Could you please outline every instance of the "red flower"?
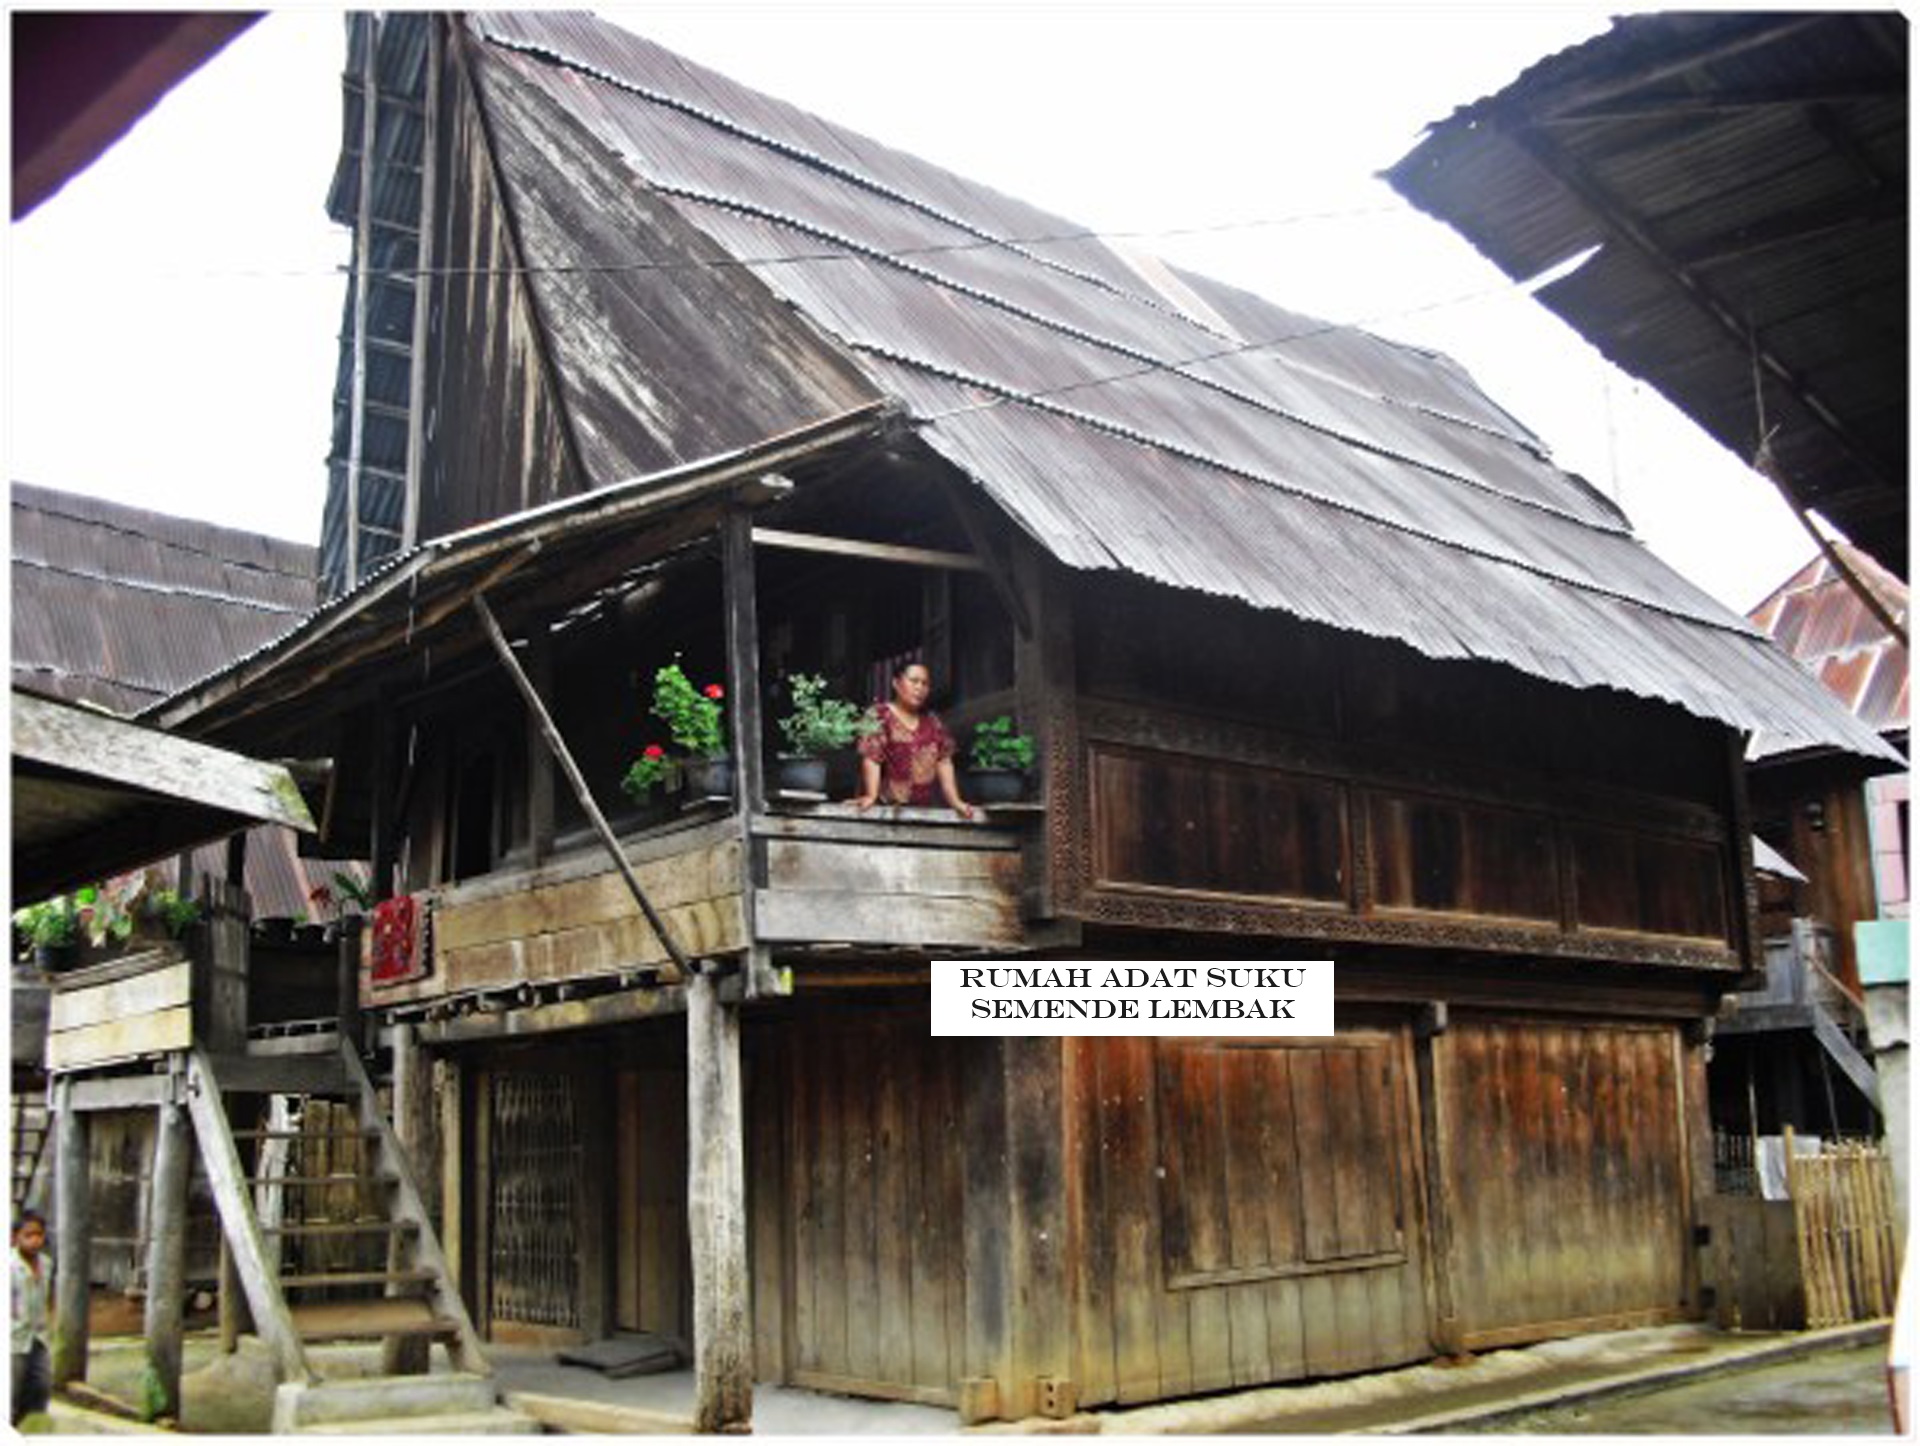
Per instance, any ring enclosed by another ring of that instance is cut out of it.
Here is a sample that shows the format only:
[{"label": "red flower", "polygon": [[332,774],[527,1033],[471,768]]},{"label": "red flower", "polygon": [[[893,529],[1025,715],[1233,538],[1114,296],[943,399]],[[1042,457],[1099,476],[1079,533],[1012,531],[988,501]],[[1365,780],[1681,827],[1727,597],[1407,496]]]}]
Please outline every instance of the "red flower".
[{"label": "red flower", "polygon": [[644,756],[648,758],[660,758],[664,756],[664,750],[660,744],[648,744],[644,750]]},{"label": "red flower", "polygon": [[323,907],[332,904],[332,894],[330,888],[323,884],[313,888],[308,895],[309,902]]},{"label": "red flower", "polygon": [[724,697],[724,691],[720,684],[708,684],[703,691],[707,698],[718,701]]}]

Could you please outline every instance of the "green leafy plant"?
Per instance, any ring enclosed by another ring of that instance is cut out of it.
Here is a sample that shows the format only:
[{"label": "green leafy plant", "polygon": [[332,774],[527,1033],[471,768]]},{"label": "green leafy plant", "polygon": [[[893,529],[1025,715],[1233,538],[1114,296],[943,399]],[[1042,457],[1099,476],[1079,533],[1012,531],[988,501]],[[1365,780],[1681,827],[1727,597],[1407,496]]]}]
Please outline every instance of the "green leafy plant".
[{"label": "green leafy plant", "polygon": [[13,925],[33,947],[58,948],[74,944],[80,935],[77,909],[74,899],[66,895],[57,895],[42,902],[16,910],[12,916]]},{"label": "green leafy plant", "polygon": [[1024,772],[1031,768],[1034,760],[1034,749],[1030,736],[1014,733],[1014,719],[1007,714],[980,722],[973,731],[969,761],[972,768],[982,770],[1005,770]]},{"label": "green leafy plant", "polygon": [[88,886],[76,891],[74,898],[78,908],[79,925],[90,945],[97,950],[111,944],[123,944],[133,936],[136,920],[136,906],[145,886],[144,876],[136,876],[137,883],[130,888],[123,880],[100,886]]},{"label": "green leafy plant", "polygon": [[371,912],[375,902],[370,888],[352,875],[341,871],[332,871],[331,881],[334,888],[342,898],[356,906],[361,912]]},{"label": "green leafy plant", "polygon": [[671,770],[671,764],[660,744],[649,744],[640,756],[630,766],[620,785],[624,792],[637,800],[644,800],[653,788],[663,783]]},{"label": "green leafy plant", "polygon": [[[656,670],[651,705],[651,714],[665,724],[672,743],[692,758],[719,759],[729,752],[724,725],[724,690],[718,682],[696,687],[676,660]],[[636,798],[644,798],[651,789],[664,781],[675,764],[660,744],[649,744],[627,770],[621,781],[622,790]]]},{"label": "green leafy plant", "polygon": [[656,671],[651,712],[666,725],[671,741],[692,757],[719,758],[728,752],[724,729],[724,689],[715,682],[696,689],[676,660]]},{"label": "green leafy plant", "polygon": [[815,758],[847,746],[879,726],[877,717],[852,702],[830,696],[824,676],[795,673],[786,680],[793,709],[776,724],[786,743],[789,756]]},{"label": "green leafy plant", "polygon": [[147,904],[148,915],[160,923],[170,937],[177,939],[202,916],[199,901],[181,895],[175,890],[163,888],[152,893]]}]

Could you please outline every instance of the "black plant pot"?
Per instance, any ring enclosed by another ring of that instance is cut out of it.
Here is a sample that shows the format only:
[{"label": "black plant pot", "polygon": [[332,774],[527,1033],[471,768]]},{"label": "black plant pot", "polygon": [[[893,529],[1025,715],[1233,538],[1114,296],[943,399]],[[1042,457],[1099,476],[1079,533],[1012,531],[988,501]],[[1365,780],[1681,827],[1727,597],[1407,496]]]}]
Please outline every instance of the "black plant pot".
[{"label": "black plant pot", "polygon": [[782,791],[823,794],[826,790],[828,763],[824,757],[782,756],[778,759],[777,774],[777,785]]},{"label": "black plant pot", "polygon": [[686,784],[686,796],[683,807],[713,799],[725,799],[731,796],[733,784],[733,759],[729,756],[712,759],[690,759],[682,766]]},{"label": "black plant pot", "polygon": [[44,972],[60,972],[74,967],[79,957],[79,947],[77,943],[69,942],[61,944],[36,944],[33,948],[33,957],[35,965]]},{"label": "black plant pot", "polygon": [[303,923],[295,926],[293,930],[293,941],[303,945],[321,945],[326,942],[327,934],[326,924],[320,923]]},{"label": "black plant pot", "polygon": [[966,773],[966,794],[969,802],[986,805],[1015,803],[1021,799],[1025,790],[1026,779],[1024,773],[1011,769],[969,769]]},{"label": "black plant pot", "polygon": [[294,924],[290,916],[271,916],[253,920],[252,931],[255,938],[264,943],[282,945],[291,942]]}]

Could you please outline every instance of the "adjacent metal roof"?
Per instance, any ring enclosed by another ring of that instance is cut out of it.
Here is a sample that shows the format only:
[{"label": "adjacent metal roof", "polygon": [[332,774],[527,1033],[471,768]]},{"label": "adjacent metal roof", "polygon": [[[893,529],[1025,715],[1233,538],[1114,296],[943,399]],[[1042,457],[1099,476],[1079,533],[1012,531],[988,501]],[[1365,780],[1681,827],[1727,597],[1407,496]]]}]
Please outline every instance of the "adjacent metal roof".
[{"label": "adjacent metal roof", "polygon": [[[11,644],[14,688],[130,715],[290,630],[311,612],[315,603],[314,549],[307,545],[50,488],[15,483],[12,490]],[[288,915],[306,910],[309,890],[337,866],[300,859],[294,833],[262,827],[248,834],[246,883],[258,913]],[[194,862],[202,873],[224,875],[223,850],[214,845]],[[105,842],[91,875],[104,876],[112,842]],[[16,818],[15,858],[26,846]]]},{"label": "adjacent metal roof", "polygon": [[[620,275],[720,266],[746,273],[792,307],[796,332],[834,338],[879,392],[903,403],[922,436],[1056,556],[1078,569],[1113,568],[1411,645],[1432,657],[1493,659],[1569,687],[1615,687],[1730,724],[1884,754],[1884,747],[1745,623],[1651,556],[1610,503],[1545,458],[1537,441],[1441,357],[1296,315],[1218,284],[1135,265],[1079,227],[775,101],[591,17],[510,13],[469,18],[478,91],[491,116],[501,166],[521,228],[530,279],[561,368],[651,361],[648,317],[618,297]],[[592,222],[607,197],[577,178],[605,169],[607,156],[688,226],[640,237],[609,235]],[[744,353],[733,360],[744,374],[769,363]],[[617,436],[600,467],[620,467]]]},{"label": "adjacent metal roof", "polygon": [[314,549],[310,546],[50,488],[14,483],[12,491],[11,643],[14,686],[130,715],[204,673],[286,631],[315,606]]},{"label": "adjacent metal roof", "polygon": [[1907,19],[1896,12],[1658,13],[1618,19],[1608,33],[1539,62],[1501,91],[1459,109],[1386,173],[1401,195],[1456,229],[1511,277],[1530,277],[1597,243],[1601,252],[1575,273],[1538,291],[1538,298],[1623,368],[1648,380],[1739,456],[1754,457],[1764,431],[1778,428],[1772,450],[1793,491],[1896,573],[1908,570]]},{"label": "adjacent metal roof", "polygon": [[[1908,648],[1890,633],[1824,556],[1815,558],[1755,607],[1748,616],[1867,726],[1884,735],[1906,735],[1910,716]],[[1908,587],[1859,550],[1840,543],[1836,551],[1895,619],[1905,627],[1909,614]],[[1748,755],[1756,760],[1795,750],[1801,745],[1765,734],[1753,738]]]}]

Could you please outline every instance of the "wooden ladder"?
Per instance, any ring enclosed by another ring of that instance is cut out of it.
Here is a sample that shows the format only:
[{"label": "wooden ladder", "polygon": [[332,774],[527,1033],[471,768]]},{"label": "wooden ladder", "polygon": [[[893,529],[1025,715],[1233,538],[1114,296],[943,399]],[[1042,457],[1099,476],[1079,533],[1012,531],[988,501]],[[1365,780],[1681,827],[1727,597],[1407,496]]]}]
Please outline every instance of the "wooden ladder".
[{"label": "wooden ladder", "polygon": [[12,1125],[12,1217],[17,1220],[28,1203],[33,1183],[45,1151],[49,1130],[49,1118],[44,1094],[38,1091],[16,1089],[13,1096]]},{"label": "wooden ladder", "polygon": [[[198,1046],[190,1052],[187,1089],[189,1108],[224,1235],[257,1331],[274,1357],[281,1381],[312,1384],[320,1379],[306,1347],[327,1341],[437,1339],[447,1344],[456,1372],[485,1377],[492,1373],[414,1182],[410,1162],[381,1110],[374,1088],[353,1046],[327,1039],[325,1052],[219,1061]],[[383,1210],[369,1217],[356,1208],[354,1218],[262,1223],[254,1201],[257,1186],[277,1187],[290,1199],[296,1192],[338,1188],[356,1177],[311,1173],[296,1160],[291,1172],[250,1173],[236,1142],[285,1140],[292,1150],[321,1138],[356,1138]],[[223,1093],[276,1091],[339,1101],[352,1109],[353,1128],[324,1136],[297,1130],[232,1128]],[[286,1245],[326,1236],[351,1238],[382,1237],[388,1242],[385,1269],[280,1268]]]}]

